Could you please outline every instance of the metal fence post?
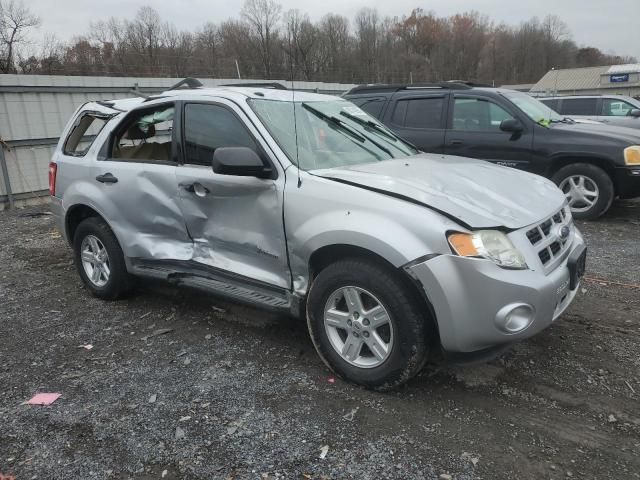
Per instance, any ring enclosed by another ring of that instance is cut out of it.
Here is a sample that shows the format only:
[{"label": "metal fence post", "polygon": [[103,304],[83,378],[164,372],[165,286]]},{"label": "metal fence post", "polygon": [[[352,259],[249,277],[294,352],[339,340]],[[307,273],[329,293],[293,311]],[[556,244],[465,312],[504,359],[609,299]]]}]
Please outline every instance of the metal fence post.
[{"label": "metal fence post", "polygon": [[3,143],[0,143],[0,166],[4,180],[5,188],[9,203],[9,208],[12,209],[14,208],[14,199],[10,181],[9,174],[4,153],[4,147]]}]

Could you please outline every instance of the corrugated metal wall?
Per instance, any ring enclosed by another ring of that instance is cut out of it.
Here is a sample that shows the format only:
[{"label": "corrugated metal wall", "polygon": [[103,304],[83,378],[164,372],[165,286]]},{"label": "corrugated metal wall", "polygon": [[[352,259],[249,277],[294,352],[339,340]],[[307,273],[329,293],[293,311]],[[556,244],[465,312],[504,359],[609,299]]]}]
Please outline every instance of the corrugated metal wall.
[{"label": "corrugated metal wall", "polygon": [[[63,128],[76,108],[87,101],[131,97],[130,89],[135,86],[144,93],[148,94],[161,92],[182,79],[174,78],[46,76],[30,75],[0,75],[0,141],[2,145],[0,152],[0,165],[4,157],[10,188],[14,198],[18,199],[44,195],[48,187],[47,171],[49,162]],[[340,94],[355,85],[318,82],[294,82],[294,89]],[[273,82],[277,80],[200,79],[205,86],[213,86],[231,83]],[[7,181],[3,173],[4,169],[0,167],[0,205],[8,202]],[[289,86],[290,82],[279,80],[283,84]]]}]

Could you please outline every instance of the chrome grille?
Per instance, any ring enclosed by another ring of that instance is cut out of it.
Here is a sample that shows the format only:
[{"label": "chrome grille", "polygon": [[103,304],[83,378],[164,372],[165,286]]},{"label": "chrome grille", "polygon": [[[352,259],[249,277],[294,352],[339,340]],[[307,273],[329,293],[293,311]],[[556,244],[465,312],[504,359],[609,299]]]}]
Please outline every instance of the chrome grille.
[{"label": "chrome grille", "polygon": [[537,253],[541,262],[545,267],[550,266],[554,259],[562,256],[566,252],[570,245],[570,234],[563,238],[560,234],[560,229],[565,226],[569,227],[571,233],[572,220],[567,206],[550,217],[546,219],[526,232],[526,236],[529,241],[534,247],[538,247]]}]

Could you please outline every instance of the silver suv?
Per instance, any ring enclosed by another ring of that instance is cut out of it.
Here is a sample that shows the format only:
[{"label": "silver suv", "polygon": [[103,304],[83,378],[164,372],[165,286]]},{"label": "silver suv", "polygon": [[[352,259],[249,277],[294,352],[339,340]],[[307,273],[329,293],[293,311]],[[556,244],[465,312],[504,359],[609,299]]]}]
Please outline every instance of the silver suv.
[{"label": "silver suv", "polygon": [[87,103],[78,109],[64,131],[50,166],[50,190],[58,226],[73,248],[79,274],[92,295],[105,299],[119,299],[134,286],[136,277],[152,277],[303,318],[320,357],[339,375],[367,387],[383,390],[398,386],[419,372],[431,351],[483,354],[538,333],[556,320],[573,300],[584,269],[586,249],[561,192],[551,181],[536,175],[461,157],[421,153],[353,104],[332,96],[269,89],[225,87],[176,89],[151,98]]},{"label": "silver suv", "polygon": [[543,98],[538,99],[561,115],[581,120],[595,121],[617,126],[640,129],[640,100],[631,97],[619,95],[596,95],[592,96],[582,95],[578,96],[562,96]]}]

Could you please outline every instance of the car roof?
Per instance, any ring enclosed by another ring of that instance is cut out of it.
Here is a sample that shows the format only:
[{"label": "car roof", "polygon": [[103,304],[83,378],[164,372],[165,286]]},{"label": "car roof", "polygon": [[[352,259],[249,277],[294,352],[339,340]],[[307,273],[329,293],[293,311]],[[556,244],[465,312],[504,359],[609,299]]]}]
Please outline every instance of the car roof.
[{"label": "car roof", "polygon": [[293,101],[310,102],[317,102],[343,100],[339,97],[330,95],[291,90],[286,90],[270,88],[234,87],[221,86],[219,87],[169,90],[146,98],[136,97],[121,99],[106,100],[101,103],[105,106],[112,106],[119,110],[128,111],[143,106],[148,102],[150,107],[163,99],[180,100],[204,100],[214,98],[225,98],[240,103],[249,98],[256,99],[289,102]]},{"label": "car roof", "polygon": [[453,91],[460,94],[469,93],[480,93],[490,95],[519,92],[514,90],[481,85],[476,85],[466,82],[463,83],[450,81],[433,84],[381,84],[363,85],[355,87],[348,91],[343,96],[349,98],[355,97],[388,96],[404,93],[417,93],[436,92],[440,93]]},{"label": "car roof", "polygon": [[561,95],[540,97],[537,98],[546,100],[551,99],[557,99],[594,98],[596,99],[601,98],[624,99],[633,99],[633,97],[628,96],[624,95],[614,94],[607,94],[603,95],[595,94],[593,95]]}]

